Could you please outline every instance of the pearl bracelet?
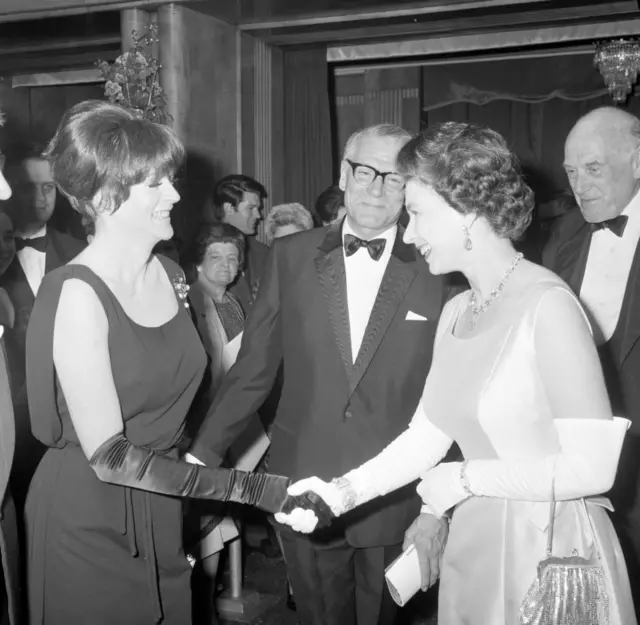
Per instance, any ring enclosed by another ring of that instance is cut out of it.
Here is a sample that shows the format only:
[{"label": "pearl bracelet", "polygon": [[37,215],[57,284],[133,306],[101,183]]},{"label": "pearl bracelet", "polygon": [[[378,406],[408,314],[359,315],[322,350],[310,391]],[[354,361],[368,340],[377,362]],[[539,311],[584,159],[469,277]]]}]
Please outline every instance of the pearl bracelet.
[{"label": "pearl bracelet", "polygon": [[461,485],[463,490],[468,497],[472,497],[474,495],[471,489],[468,479],[466,475],[466,470],[468,462],[466,460],[461,463],[460,468],[460,472],[459,476]]}]

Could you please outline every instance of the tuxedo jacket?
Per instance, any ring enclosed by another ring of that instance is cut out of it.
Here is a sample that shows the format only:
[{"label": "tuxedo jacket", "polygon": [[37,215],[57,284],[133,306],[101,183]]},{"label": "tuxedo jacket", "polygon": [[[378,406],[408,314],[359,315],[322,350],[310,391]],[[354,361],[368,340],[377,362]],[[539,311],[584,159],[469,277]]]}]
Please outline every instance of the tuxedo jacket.
[{"label": "tuxedo jacket", "polygon": [[267,260],[269,252],[269,247],[256,239],[256,237],[245,237],[245,259],[243,271],[230,289],[230,292],[237,297],[241,304],[245,314],[248,314],[256,296]]},{"label": "tuxedo jacket", "polygon": [[[273,427],[269,471],[298,479],[315,475],[325,480],[337,477],[375,456],[407,427],[419,403],[431,361],[434,337],[445,294],[442,278],[431,276],[423,259],[402,240],[402,228],[398,231],[356,361],[352,359],[341,223],[278,239],[272,247],[256,301],[248,317],[238,360],[227,374],[191,452],[210,467],[219,465],[225,452],[267,396],[282,362],[284,383]],[[391,545],[402,541],[404,532],[420,511],[413,485],[358,508],[342,519],[348,541],[355,547]]]},{"label": "tuxedo jacket", "polygon": [[[15,308],[15,320],[11,342],[8,346],[11,371],[14,389],[17,382],[24,379],[26,332],[30,316],[35,300],[35,295],[32,290],[18,258],[17,254],[10,266],[0,280],[0,286],[6,290]],[[64,265],[75,257],[86,247],[86,243],[47,226],[47,243],[45,253],[45,273]]]},{"label": "tuxedo jacket", "polygon": [[[614,414],[628,418],[632,421],[631,433],[640,434],[640,253],[640,243],[634,255],[623,299],[618,323],[610,340],[599,350],[606,382]],[[561,218],[555,231],[543,253],[543,263],[565,280],[575,293],[579,295],[585,272],[592,232],[579,210],[574,210]]]},{"label": "tuxedo jacket", "polygon": [[[26,365],[25,358],[27,325],[36,299],[19,261],[16,257],[0,280],[0,284],[7,292],[15,308],[15,320],[13,329],[8,329],[6,333],[6,349],[9,366],[14,407],[15,423],[16,448],[11,479],[12,493],[18,510],[22,509],[31,477],[44,451],[44,446],[31,434],[26,387]],[[62,266],[79,254],[87,244],[47,226],[47,243],[45,251],[45,273]]]}]

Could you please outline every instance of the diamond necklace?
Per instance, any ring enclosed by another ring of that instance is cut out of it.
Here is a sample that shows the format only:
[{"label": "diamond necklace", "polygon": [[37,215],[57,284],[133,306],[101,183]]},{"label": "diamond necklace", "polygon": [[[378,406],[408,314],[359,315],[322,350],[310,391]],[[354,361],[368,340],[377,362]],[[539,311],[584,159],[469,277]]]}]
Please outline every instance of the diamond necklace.
[{"label": "diamond necklace", "polygon": [[497,285],[492,291],[487,299],[479,306],[477,306],[475,293],[472,289],[469,301],[469,307],[472,313],[472,317],[469,323],[469,329],[473,330],[477,322],[479,315],[485,311],[497,298],[504,287],[505,282],[514,271],[523,257],[523,253],[517,253],[514,258],[511,264]]}]

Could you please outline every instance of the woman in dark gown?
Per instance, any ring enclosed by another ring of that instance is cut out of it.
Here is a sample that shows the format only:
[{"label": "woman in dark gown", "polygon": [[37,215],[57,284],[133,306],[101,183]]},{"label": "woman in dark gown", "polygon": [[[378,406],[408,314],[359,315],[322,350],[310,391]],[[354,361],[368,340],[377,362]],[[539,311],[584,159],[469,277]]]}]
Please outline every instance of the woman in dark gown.
[{"label": "woman in dark gown", "polygon": [[190,568],[182,548],[182,497],[240,502],[270,510],[279,509],[285,500],[286,478],[194,466],[178,460],[177,445],[184,431],[185,416],[200,384],[205,366],[205,353],[185,306],[186,287],[181,269],[171,260],[151,254],[154,245],[173,236],[169,212],[179,198],[171,179],[183,160],[184,149],[171,129],[137,118],[126,110],[100,101],[77,104],[65,115],[47,151],[57,184],[76,210],[95,222],[95,238],[73,262],[45,276],[31,317],[27,339],[27,381],[33,434],[49,447],[33,479],[27,503],[29,617],[31,625],[139,625],[155,623],[186,625],[190,623]]}]

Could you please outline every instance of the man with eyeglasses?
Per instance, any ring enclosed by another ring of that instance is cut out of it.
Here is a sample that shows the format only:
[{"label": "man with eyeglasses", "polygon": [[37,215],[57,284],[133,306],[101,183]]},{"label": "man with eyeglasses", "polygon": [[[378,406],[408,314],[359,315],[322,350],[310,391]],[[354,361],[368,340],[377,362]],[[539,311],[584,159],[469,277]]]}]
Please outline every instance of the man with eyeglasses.
[{"label": "man with eyeglasses", "polygon": [[[354,468],[377,453],[407,427],[418,405],[429,369],[436,326],[444,300],[443,280],[430,274],[424,261],[402,240],[403,230],[397,225],[404,203],[404,179],[395,171],[397,154],[410,137],[407,132],[393,125],[379,125],[355,133],[346,144],[339,183],[345,198],[346,218],[331,225],[279,239],[273,244],[256,301],[248,318],[238,360],[225,379],[191,452],[194,457],[210,466],[218,466],[226,450],[269,393],[281,362],[284,368],[284,384],[273,428],[269,470],[295,480],[316,475],[328,480]],[[339,520],[332,528],[305,537],[279,525],[285,559],[301,625],[392,625],[397,610],[386,588],[383,569],[401,553],[406,530],[419,515],[420,503],[411,486]],[[438,542],[430,554],[436,563],[441,546]],[[419,528],[413,525],[409,540],[419,538]]]}]

